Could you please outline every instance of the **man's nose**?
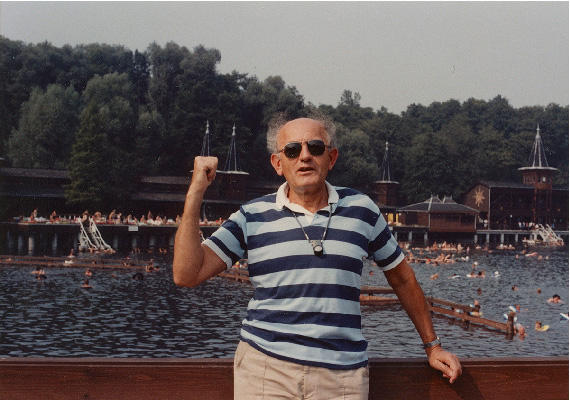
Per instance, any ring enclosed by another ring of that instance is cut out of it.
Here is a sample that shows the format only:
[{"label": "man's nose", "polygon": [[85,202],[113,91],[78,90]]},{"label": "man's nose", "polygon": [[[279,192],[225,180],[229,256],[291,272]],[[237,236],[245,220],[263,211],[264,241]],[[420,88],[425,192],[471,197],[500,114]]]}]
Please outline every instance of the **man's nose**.
[{"label": "man's nose", "polygon": [[312,156],[312,155],[309,150],[307,142],[302,142],[302,148],[299,157],[300,160],[307,160],[311,158]]}]

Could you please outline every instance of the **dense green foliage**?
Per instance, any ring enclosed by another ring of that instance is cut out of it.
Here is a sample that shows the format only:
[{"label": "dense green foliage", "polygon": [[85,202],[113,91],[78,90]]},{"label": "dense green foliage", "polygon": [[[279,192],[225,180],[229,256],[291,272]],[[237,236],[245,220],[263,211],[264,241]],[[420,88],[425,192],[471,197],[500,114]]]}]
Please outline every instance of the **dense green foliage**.
[{"label": "dense green foliage", "polygon": [[[212,152],[224,164],[232,128],[236,124],[237,144],[242,169],[263,180],[277,179],[270,165],[265,147],[265,133],[268,121],[278,111],[286,112],[290,117],[304,116],[310,107],[295,87],[287,85],[280,76],[272,76],[262,81],[245,73],[220,74],[216,69],[221,59],[220,51],[199,45],[192,50],[172,42],[162,46],[152,42],[144,52],[133,52],[123,47],[100,44],[56,47],[49,43],[27,44],[0,37],[0,156],[16,167],[69,169],[73,181],[67,190],[68,202],[93,207],[119,207],[128,202],[137,175],[186,175],[200,151],[207,120],[210,125]],[[501,95],[489,100],[469,99],[462,103],[453,99],[428,105],[413,104],[400,114],[360,106],[360,94],[346,90],[341,94],[339,104],[317,107],[338,122],[339,163],[330,178],[332,183],[368,190],[377,178],[387,140],[390,144],[390,159],[393,177],[401,183],[402,204],[423,200],[433,194],[459,195],[478,180],[521,181],[518,168],[525,165],[533,144],[537,125],[540,126],[549,164],[559,169],[555,176],[556,184],[568,184],[568,108],[553,104],[515,109]]]}]

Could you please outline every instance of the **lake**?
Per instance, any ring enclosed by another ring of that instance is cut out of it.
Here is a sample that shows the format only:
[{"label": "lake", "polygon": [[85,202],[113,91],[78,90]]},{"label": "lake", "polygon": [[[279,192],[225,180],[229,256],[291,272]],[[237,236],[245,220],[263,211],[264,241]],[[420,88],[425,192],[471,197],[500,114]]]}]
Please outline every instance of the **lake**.
[{"label": "lake", "polygon": [[[171,272],[172,252],[165,254],[136,254],[139,259],[154,259],[160,271],[145,274],[145,279],[138,281],[133,279],[134,270],[127,269],[95,269],[90,281],[93,289],[81,289],[85,276],[85,268],[46,268],[47,280],[37,282],[30,266],[0,266],[0,357],[136,357],[175,358],[232,357],[239,338],[239,329],[253,291],[251,285],[216,277],[196,288],[180,288],[174,285]],[[434,326],[445,347],[460,357],[523,357],[568,356],[569,331],[568,322],[560,317],[561,312],[568,313],[568,248],[553,249],[535,247],[536,251],[546,259],[528,258],[516,251],[495,250],[491,253],[481,250],[471,252],[469,261],[434,266],[423,264],[412,265],[426,295],[467,304],[479,299],[485,318],[503,322],[509,306],[519,304],[522,311],[516,316],[527,329],[527,337],[507,338],[505,333],[474,324],[466,325],[452,319],[434,315]],[[368,357],[421,357],[425,355],[418,334],[400,306],[362,306],[362,321],[364,337],[369,341]],[[370,261],[364,260],[363,285],[388,286],[385,278]],[[486,278],[466,278],[474,261],[478,262],[477,270],[486,270]],[[533,329],[536,319],[550,326],[549,330],[540,333]],[[555,293],[560,294],[565,303],[553,305],[546,302]],[[459,274],[460,279],[446,279],[454,273]],[[439,273],[439,279],[429,280],[434,273]],[[499,278],[491,277],[495,271],[499,271]]]}]

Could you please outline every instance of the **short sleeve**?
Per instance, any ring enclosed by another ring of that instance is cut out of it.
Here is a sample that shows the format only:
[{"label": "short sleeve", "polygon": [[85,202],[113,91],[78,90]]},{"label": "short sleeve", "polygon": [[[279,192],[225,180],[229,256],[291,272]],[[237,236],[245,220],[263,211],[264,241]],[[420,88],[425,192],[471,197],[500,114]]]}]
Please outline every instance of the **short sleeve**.
[{"label": "short sleeve", "polygon": [[240,210],[234,213],[209,237],[203,243],[218,255],[226,264],[228,268],[241,259],[247,257],[246,252],[247,248],[245,240],[245,224],[246,220],[244,212],[241,207]]},{"label": "short sleeve", "polygon": [[404,255],[401,249],[389,228],[384,218],[380,212],[373,230],[372,240],[369,243],[369,251],[379,268],[385,271],[389,270],[395,267],[404,259]]}]

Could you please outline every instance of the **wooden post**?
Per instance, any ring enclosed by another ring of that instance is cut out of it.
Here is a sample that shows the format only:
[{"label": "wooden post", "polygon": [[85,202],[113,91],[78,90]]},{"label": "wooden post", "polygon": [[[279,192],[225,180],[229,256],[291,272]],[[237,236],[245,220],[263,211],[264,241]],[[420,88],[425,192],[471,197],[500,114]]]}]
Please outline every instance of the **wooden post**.
[{"label": "wooden post", "polygon": [[35,250],[35,236],[32,234],[30,234],[28,238],[28,253],[32,255]]},{"label": "wooden post", "polygon": [[514,330],[514,318],[516,313],[512,311],[510,311],[508,315],[507,326],[507,334],[511,335],[515,333]]},{"label": "wooden post", "polygon": [[58,237],[57,233],[55,233],[52,239],[51,247],[52,251],[52,252],[56,252],[58,248]]}]

